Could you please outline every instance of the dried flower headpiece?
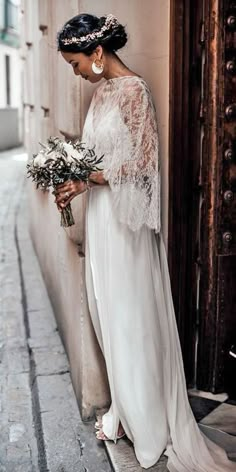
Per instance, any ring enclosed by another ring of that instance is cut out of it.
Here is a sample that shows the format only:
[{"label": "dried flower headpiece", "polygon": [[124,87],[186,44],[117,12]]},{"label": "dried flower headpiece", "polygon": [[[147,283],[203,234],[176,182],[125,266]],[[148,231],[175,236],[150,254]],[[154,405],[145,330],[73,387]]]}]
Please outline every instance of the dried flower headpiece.
[{"label": "dried flower headpiece", "polygon": [[64,45],[78,44],[89,40],[93,40],[102,37],[104,32],[119,24],[118,20],[114,15],[110,14],[106,16],[106,18],[104,26],[98,31],[96,31],[92,33],[87,34],[86,36],[67,38],[60,40],[62,41]]}]

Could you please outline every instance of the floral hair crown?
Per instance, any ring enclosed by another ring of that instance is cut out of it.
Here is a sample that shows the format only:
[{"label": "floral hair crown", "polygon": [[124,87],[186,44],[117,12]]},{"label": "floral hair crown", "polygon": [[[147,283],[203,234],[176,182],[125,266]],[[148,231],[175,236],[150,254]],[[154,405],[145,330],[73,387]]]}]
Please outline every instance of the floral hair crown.
[{"label": "floral hair crown", "polygon": [[89,40],[93,40],[102,37],[104,32],[108,30],[114,26],[117,26],[119,23],[117,19],[114,15],[110,14],[106,16],[106,18],[105,23],[100,30],[90,33],[85,36],[68,38],[65,38],[60,41],[62,41],[64,45],[78,44]]}]

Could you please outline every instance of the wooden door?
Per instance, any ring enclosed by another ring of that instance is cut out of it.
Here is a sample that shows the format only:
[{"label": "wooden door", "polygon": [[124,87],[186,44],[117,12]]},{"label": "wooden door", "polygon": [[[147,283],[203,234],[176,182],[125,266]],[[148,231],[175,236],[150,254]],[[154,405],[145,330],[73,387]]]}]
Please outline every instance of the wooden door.
[{"label": "wooden door", "polygon": [[169,255],[169,262],[171,274],[173,295],[184,358],[186,374],[189,385],[215,392],[229,390],[233,387],[231,383],[228,353],[231,344],[236,341],[235,285],[236,281],[236,195],[235,191],[236,145],[236,121],[235,68],[236,48],[235,27],[236,1],[224,0],[181,0],[177,2],[173,0],[171,4],[171,85],[170,156]]}]

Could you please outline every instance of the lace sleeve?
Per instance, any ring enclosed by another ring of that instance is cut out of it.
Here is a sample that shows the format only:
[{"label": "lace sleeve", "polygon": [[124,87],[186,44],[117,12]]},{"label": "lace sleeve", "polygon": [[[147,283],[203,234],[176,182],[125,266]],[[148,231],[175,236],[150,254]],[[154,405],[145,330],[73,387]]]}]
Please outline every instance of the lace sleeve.
[{"label": "lace sleeve", "polygon": [[158,136],[156,116],[151,94],[144,81],[137,80],[128,83],[122,93],[119,100],[120,122],[117,126],[117,131],[116,144],[114,150],[114,155],[110,166],[104,173],[106,178],[109,182],[111,189],[115,192],[119,191],[118,208],[120,221],[126,224],[133,230],[138,230],[142,225],[146,225],[157,232],[160,232],[160,178],[158,148]]}]

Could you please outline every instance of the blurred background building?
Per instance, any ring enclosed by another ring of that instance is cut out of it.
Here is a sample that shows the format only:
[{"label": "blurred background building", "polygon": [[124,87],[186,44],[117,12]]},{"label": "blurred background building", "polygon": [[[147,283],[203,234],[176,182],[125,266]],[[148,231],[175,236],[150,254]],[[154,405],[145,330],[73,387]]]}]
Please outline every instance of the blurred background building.
[{"label": "blurred background building", "polygon": [[0,120],[1,124],[0,129],[0,151],[17,146],[22,142],[22,131],[23,127],[22,118],[22,62],[20,54],[20,2],[16,0],[0,0],[0,85]]},{"label": "blurred background building", "polygon": [[[236,340],[236,197],[236,90],[235,86],[236,68],[236,0],[149,0],[145,2],[141,0],[68,0],[25,0],[20,3],[23,22],[22,51],[24,71],[24,140],[29,154],[39,151],[39,141],[45,141],[49,135],[61,135],[80,136],[88,107],[95,86],[74,75],[72,70],[57,50],[56,38],[57,32],[67,20],[78,13],[87,12],[101,16],[112,12],[127,28],[130,40],[120,55],[129,67],[145,78],[151,89],[156,106],[159,126],[162,173],[162,226],[168,254],[174,302],[183,352],[188,386],[215,392],[234,390],[234,378],[228,356],[229,348]],[[109,400],[104,363],[92,329],[87,303],[84,279],[84,220],[85,196],[75,199],[73,203],[78,225],[66,233],[59,225],[59,217],[51,194],[37,191],[29,184],[30,230],[69,359],[74,387],[84,417],[90,417],[95,406],[104,406]],[[9,99],[5,88],[5,107]],[[5,52],[5,71],[8,66]]]}]

